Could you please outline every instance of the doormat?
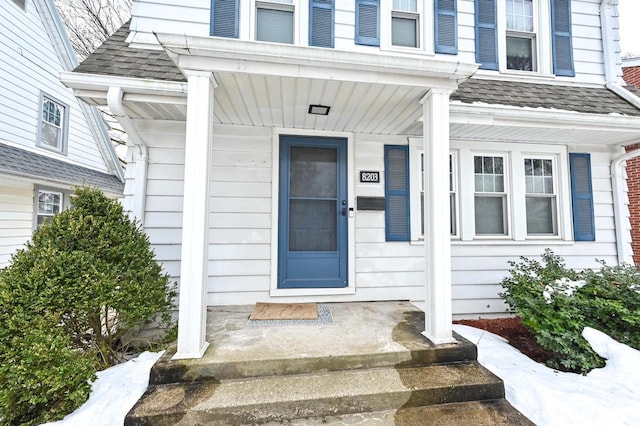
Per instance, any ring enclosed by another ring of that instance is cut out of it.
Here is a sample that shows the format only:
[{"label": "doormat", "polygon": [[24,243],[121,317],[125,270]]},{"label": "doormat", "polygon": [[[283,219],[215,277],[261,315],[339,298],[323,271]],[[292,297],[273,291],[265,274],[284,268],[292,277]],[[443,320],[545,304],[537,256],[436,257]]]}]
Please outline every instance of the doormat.
[{"label": "doormat", "polygon": [[296,319],[303,320],[313,320],[318,318],[317,305],[314,303],[262,303],[258,302],[255,307],[250,317],[251,320],[292,320]]},{"label": "doormat", "polygon": [[249,318],[247,325],[252,327],[267,326],[310,326],[329,325],[333,324],[333,317],[329,306],[321,304],[317,304],[317,319],[278,319],[256,320]]}]

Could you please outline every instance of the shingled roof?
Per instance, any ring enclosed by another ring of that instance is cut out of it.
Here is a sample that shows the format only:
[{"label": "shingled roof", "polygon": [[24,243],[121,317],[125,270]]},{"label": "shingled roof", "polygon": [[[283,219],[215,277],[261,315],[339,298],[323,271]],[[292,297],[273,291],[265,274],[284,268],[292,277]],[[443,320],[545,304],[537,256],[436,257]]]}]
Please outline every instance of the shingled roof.
[{"label": "shingled roof", "polygon": [[114,175],[72,164],[56,159],[12,146],[0,144],[0,173],[3,173],[40,178],[60,183],[72,185],[87,185],[97,187],[108,192],[117,193],[122,193],[125,185]]},{"label": "shingled roof", "polygon": [[[469,104],[477,103],[560,110],[596,114],[618,114],[632,116],[640,116],[640,110],[603,86],[599,88],[589,88],[566,85],[530,83],[473,78],[461,84],[456,92],[452,94],[451,100]],[[128,21],[77,67],[74,71],[83,73],[185,82],[186,78],[165,52],[160,50],[130,48],[125,41],[130,32]]]},{"label": "shingled roof", "polygon": [[76,68],[74,72],[137,78],[184,82],[188,81],[175,64],[163,50],[142,49],[130,48],[125,41],[130,31],[130,20],[111,36]]},{"label": "shingled roof", "polygon": [[561,110],[597,114],[620,114],[632,116],[640,116],[640,110],[606,88],[589,88],[573,86],[556,85],[480,79],[473,78],[461,84],[456,92],[452,94],[451,100],[470,104],[479,103]]}]

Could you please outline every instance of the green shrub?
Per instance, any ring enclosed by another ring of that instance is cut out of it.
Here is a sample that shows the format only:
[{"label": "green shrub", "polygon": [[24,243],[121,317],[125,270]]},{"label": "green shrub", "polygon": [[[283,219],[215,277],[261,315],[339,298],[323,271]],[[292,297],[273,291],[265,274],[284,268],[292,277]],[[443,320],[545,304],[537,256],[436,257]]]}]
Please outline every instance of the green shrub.
[{"label": "green shrub", "polygon": [[[7,419],[48,416],[59,417],[86,399],[89,380],[93,379],[96,368],[104,368],[124,360],[134,342],[139,349],[145,341],[140,338],[140,332],[152,323],[162,330],[170,330],[175,292],[172,284],[156,262],[147,237],[126,215],[119,203],[104,196],[100,191],[84,187],[75,189],[72,208],[57,215],[34,232],[32,241],[15,253],[9,266],[0,271],[0,323],[3,329],[0,334],[0,381],[3,385],[0,395],[0,417]],[[47,378],[45,393],[29,383],[37,377]],[[15,404],[18,398],[27,405]]]},{"label": "green shrub", "polygon": [[597,329],[630,346],[640,349],[640,337],[637,331],[640,324],[640,295],[633,283],[640,283],[640,272],[632,266],[610,267],[601,262],[602,268],[596,271],[588,270],[579,272],[566,268],[561,258],[548,249],[542,256],[542,262],[522,257],[520,262],[510,262],[511,267],[510,276],[501,281],[504,292],[500,294],[513,312],[522,318],[523,323],[534,335],[539,344],[556,355],[548,362],[550,367],[583,373],[604,365],[603,361],[591,348],[581,334],[585,326]]}]

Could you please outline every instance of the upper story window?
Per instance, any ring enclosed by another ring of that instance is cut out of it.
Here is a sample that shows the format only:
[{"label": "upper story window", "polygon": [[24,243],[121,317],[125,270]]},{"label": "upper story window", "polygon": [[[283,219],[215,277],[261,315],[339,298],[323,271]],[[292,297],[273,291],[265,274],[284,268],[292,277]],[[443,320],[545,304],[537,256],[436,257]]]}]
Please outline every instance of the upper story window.
[{"label": "upper story window", "polygon": [[44,94],[41,96],[40,111],[40,119],[38,133],[37,144],[42,147],[63,153],[66,153],[66,143],[68,124],[68,107],[60,102]]},{"label": "upper story window", "polygon": [[295,8],[292,0],[271,0],[267,1],[256,1],[256,40],[290,44],[294,44],[294,30]]},{"label": "upper story window", "polygon": [[391,19],[392,33],[392,45],[406,47],[419,47],[420,14],[418,12],[417,0],[393,0],[393,6]]},{"label": "upper story window", "polygon": [[571,28],[571,0],[551,0],[547,1],[535,0],[475,0],[475,12],[476,30],[475,34],[476,60],[483,69],[506,71],[512,70],[517,71],[539,72],[543,74],[554,74],[560,76],[574,76]]},{"label": "upper story window", "polygon": [[506,0],[506,59],[507,69],[531,71],[536,70],[536,35],[534,27],[534,23],[533,0]]}]

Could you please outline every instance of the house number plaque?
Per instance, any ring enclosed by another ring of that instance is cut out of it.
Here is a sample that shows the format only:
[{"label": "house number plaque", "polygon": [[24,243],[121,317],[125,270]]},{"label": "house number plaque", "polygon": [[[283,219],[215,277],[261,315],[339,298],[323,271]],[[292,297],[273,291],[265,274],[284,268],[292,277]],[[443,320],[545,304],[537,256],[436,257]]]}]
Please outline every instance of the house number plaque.
[{"label": "house number plaque", "polygon": [[360,182],[363,183],[379,183],[380,181],[380,172],[376,171],[361,171],[360,174]]}]

